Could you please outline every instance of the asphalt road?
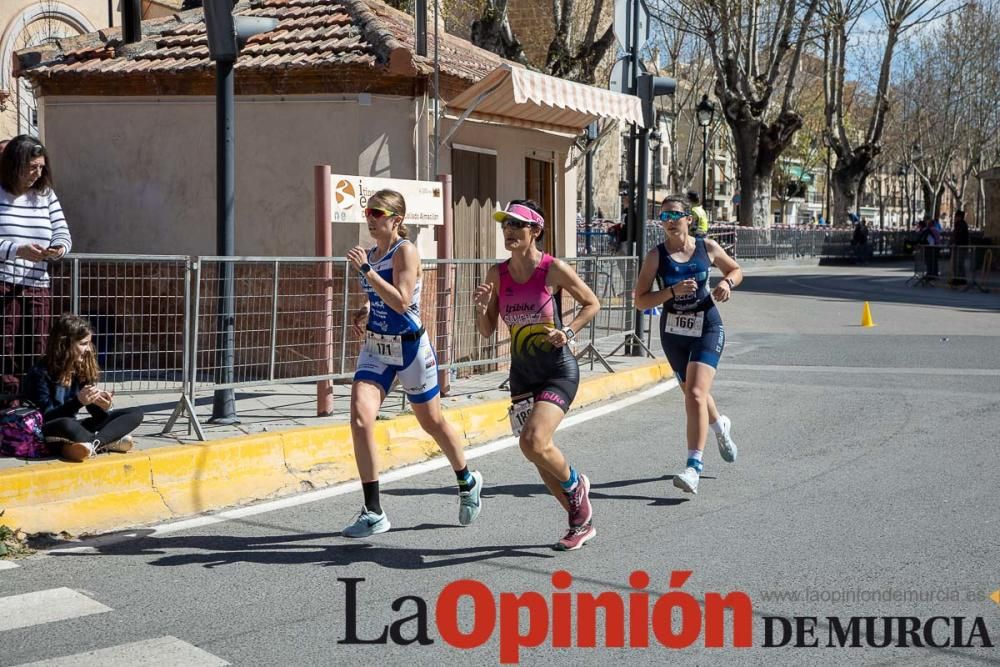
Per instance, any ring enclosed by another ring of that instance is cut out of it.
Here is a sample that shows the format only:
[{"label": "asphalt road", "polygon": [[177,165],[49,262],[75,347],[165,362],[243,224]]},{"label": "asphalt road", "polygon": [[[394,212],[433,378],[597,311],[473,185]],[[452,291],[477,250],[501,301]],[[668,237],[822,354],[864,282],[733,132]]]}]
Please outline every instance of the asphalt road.
[{"label": "asphalt road", "polygon": [[[1000,587],[1000,513],[997,435],[1000,430],[1000,296],[904,288],[905,268],[795,268],[755,269],[723,310],[728,342],[713,394],[733,423],[740,459],[725,465],[710,440],[699,495],[682,495],[669,480],[684,465],[684,400],[677,389],[634,400],[560,432],[556,439],[574,465],[591,477],[597,537],[582,550],[566,554],[550,550],[566,520],[515,447],[497,447],[474,460],[487,479],[483,516],[469,529],[457,526],[457,502],[449,470],[422,470],[385,484],[383,504],[393,522],[392,532],[355,542],[338,535],[360,504],[359,493],[332,494],[292,507],[261,506],[224,522],[158,530],[148,527],[72,550],[34,557],[0,573],[0,665],[55,664],[297,665],[495,663],[516,653],[522,664],[606,665],[620,659],[636,664],[930,664],[1000,664],[1000,619],[1000,606],[988,597]],[[622,606],[625,648],[606,648],[620,615],[597,613],[595,647],[555,648],[569,627],[571,645],[580,644],[591,595]],[[356,639],[372,641],[388,627],[398,642],[344,644],[352,628]],[[870,300],[877,328],[858,327],[864,300]],[[737,611],[717,617],[719,595],[730,594]],[[748,630],[752,647],[734,648],[734,627]],[[827,646],[840,630],[849,645],[857,628],[859,647]],[[723,648],[704,646],[721,626]],[[648,573],[648,584],[629,577],[636,571]],[[476,648],[454,648],[463,635]],[[517,630],[529,636],[517,651]],[[686,646],[668,650],[660,640]],[[453,599],[457,589],[476,594]]]}]

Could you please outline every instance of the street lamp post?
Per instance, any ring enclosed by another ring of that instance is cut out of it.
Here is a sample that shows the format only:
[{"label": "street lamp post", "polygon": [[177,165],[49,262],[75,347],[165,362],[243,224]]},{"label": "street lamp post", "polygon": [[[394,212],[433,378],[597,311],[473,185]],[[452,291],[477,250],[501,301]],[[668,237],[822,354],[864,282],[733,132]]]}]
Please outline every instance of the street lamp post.
[{"label": "street lamp post", "polygon": [[[240,49],[251,36],[274,30],[278,23],[277,19],[243,16],[233,17],[231,0],[205,0],[203,5],[210,57],[216,64],[216,101],[217,255],[231,257],[235,255],[235,98],[234,65]],[[234,266],[232,262],[223,262],[220,267],[221,274],[218,325],[217,384],[224,385],[214,393],[211,423],[228,424],[240,423],[236,414],[234,391],[231,386],[234,381],[235,349],[235,293]]]},{"label": "street lamp post", "polygon": [[652,189],[652,194],[650,208],[650,212],[646,219],[656,219],[655,210],[657,206],[657,188],[661,179],[662,161],[659,151],[662,141],[660,133],[656,130],[650,133],[649,142],[649,148],[653,162],[651,183]]},{"label": "street lamp post", "polygon": [[708,154],[709,130],[714,118],[715,108],[713,104],[709,99],[706,93],[696,108],[696,114],[698,125],[702,127],[703,132],[702,179],[702,206],[707,201],[708,163]]},{"label": "street lamp post", "polygon": [[[901,215],[905,215],[907,207],[909,208],[907,192],[906,191],[908,168],[905,163],[900,163],[897,174],[900,178],[901,181],[900,186],[903,192],[903,196],[899,198],[899,203],[901,211]],[[908,226],[912,225],[912,218],[907,225],[902,226]],[[908,202],[904,203],[904,196]]]},{"label": "street lamp post", "polygon": [[[911,160],[914,166],[913,171],[914,177],[913,181],[912,200],[912,208],[911,219],[914,225],[916,224],[916,219],[917,205],[916,201],[917,197],[917,189],[919,178],[917,163],[923,159],[922,150],[919,144],[914,143],[911,148]],[[920,218],[923,219],[923,214]]]}]

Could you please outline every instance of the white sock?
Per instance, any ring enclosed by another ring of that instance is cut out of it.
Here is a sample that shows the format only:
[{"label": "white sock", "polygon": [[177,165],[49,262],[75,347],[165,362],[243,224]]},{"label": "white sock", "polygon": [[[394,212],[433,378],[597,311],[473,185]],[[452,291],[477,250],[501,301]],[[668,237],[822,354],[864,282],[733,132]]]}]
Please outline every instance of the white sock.
[{"label": "white sock", "polygon": [[723,430],[721,420],[721,414],[720,419],[715,422],[709,424],[710,428],[717,434],[722,434]]},{"label": "white sock", "polygon": [[688,450],[688,459],[694,459],[698,461],[702,461],[703,453],[701,450]]}]

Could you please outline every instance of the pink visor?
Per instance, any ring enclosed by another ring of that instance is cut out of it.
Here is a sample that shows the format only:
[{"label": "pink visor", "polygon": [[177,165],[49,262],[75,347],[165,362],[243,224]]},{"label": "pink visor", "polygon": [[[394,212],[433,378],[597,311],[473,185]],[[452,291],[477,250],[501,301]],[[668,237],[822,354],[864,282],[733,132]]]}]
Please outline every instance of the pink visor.
[{"label": "pink visor", "polygon": [[521,204],[510,203],[504,211],[495,212],[493,216],[497,222],[503,222],[506,218],[510,217],[542,227],[545,225],[544,218],[539,214],[530,208]]}]

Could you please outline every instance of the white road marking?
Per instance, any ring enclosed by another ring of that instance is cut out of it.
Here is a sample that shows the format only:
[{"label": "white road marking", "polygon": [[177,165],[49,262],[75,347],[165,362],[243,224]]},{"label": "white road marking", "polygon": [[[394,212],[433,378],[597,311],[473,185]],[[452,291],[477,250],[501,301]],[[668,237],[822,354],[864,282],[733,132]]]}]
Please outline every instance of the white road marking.
[{"label": "white road marking", "polygon": [[898,375],[896,374],[913,375],[981,376],[1000,376],[1000,369],[962,368],[866,367],[775,365],[766,365],[727,363],[724,369],[759,371],[828,373]]},{"label": "white road marking", "polygon": [[24,664],[18,667],[157,667],[168,666],[201,667],[214,667],[231,664],[192,645],[170,636],[135,642],[73,655],[50,659]]},{"label": "white road marking", "polygon": [[[86,540],[87,546],[54,549],[49,552],[92,553],[100,546],[124,541],[141,535],[145,537],[156,537],[311,503],[346,494],[359,492],[362,486],[358,480],[284,498],[208,515],[156,525],[133,533],[119,533],[105,538],[97,537]],[[608,404],[572,413],[561,422],[559,430],[610,414],[664,393],[679,386],[676,379],[672,378],[654,386]],[[450,464],[444,456],[380,474],[380,481],[382,485],[446,467]],[[494,453],[519,444],[515,437],[507,437],[467,449],[465,455],[467,460]]]},{"label": "white road marking", "polygon": [[0,598],[0,630],[4,631],[112,611],[111,609],[80,593],[68,588],[56,588]]},{"label": "white road marking", "polygon": [[19,567],[19,566],[16,562],[8,560],[0,560],[0,570],[13,569]]}]

